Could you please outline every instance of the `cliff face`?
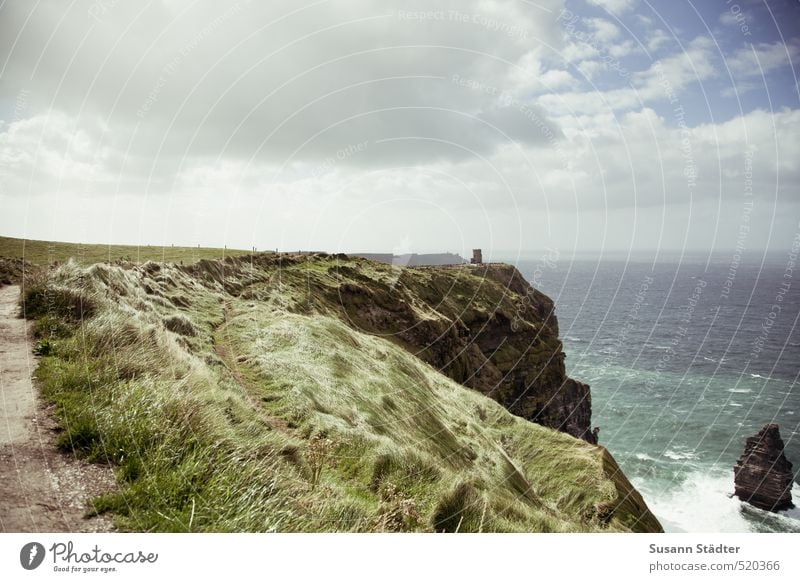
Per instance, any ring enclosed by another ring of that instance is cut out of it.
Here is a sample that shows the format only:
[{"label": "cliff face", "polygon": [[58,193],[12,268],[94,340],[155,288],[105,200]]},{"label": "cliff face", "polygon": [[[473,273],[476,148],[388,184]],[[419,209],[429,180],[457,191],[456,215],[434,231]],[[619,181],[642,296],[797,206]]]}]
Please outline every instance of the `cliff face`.
[{"label": "cliff face", "polygon": [[777,511],[793,507],[791,492],[793,481],[792,465],[784,456],[784,444],[780,436],[778,424],[767,424],[755,435],[746,439],[745,449],[734,468],[735,482],[735,494],[742,500],[764,510]]},{"label": "cliff face", "polygon": [[386,336],[455,380],[492,398],[516,415],[591,442],[591,398],[589,386],[567,377],[564,364],[565,355],[558,337],[558,325],[552,300],[529,285],[514,266],[500,264],[403,269],[394,281],[386,281],[382,276],[366,276],[361,270],[345,267],[332,269],[332,274],[340,280],[331,303],[337,303],[354,326],[370,333]]}]

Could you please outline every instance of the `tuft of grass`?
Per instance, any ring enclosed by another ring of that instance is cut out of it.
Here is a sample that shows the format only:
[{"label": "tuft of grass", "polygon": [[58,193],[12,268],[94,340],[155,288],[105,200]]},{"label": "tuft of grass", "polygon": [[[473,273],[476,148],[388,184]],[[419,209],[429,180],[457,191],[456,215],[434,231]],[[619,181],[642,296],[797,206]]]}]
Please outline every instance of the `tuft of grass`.
[{"label": "tuft of grass", "polygon": [[193,337],[197,335],[197,330],[190,320],[184,314],[175,314],[164,319],[164,325],[168,330],[183,336]]},{"label": "tuft of grass", "polygon": [[482,495],[479,490],[474,484],[467,482],[460,482],[450,491],[443,495],[436,507],[432,517],[434,531],[454,533],[461,532],[480,532],[482,528],[482,516],[484,515],[481,511],[484,506]]},{"label": "tuft of grass", "polygon": [[389,531],[394,532],[418,530],[423,527],[423,518],[419,510],[417,502],[414,498],[406,496],[391,483],[387,483],[382,488],[380,494],[380,502],[376,527],[378,531],[384,532]]},{"label": "tuft of grass", "polygon": [[50,355],[52,349],[52,345],[50,341],[47,337],[45,337],[38,340],[34,348],[34,351],[37,355],[42,356]]},{"label": "tuft of grass", "polygon": [[[37,270],[34,265],[18,257],[12,258],[8,258],[0,254],[0,288],[7,285],[18,284],[22,282],[25,278],[31,276]],[[0,237],[0,244],[2,244],[2,240]]]},{"label": "tuft of grass", "polygon": [[45,272],[41,272],[25,279],[20,302],[23,315],[28,318],[45,317],[56,318],[61,321],[72,322],[79,321],[92,316],[96,309],[96,302],[80,288],[56,286],[47,284]]},{"label": "tuft of grass", "polygon": [[72,333],[72,326],[66,321],[54,315],[47,315],[42,316],[35,320],[33,328],[34,337],[41,339],[45,339],[52,340],[65,337]]},{"label": "tuft of grass", "polygon": [[310,482],[312,490],[316,488],[320,481],[324,469],[335,464],[335,460],[333,456],[334,446],[334,442],[322,434],[318,434],[309,439],[305,455],[307,464],[310,469]]}]

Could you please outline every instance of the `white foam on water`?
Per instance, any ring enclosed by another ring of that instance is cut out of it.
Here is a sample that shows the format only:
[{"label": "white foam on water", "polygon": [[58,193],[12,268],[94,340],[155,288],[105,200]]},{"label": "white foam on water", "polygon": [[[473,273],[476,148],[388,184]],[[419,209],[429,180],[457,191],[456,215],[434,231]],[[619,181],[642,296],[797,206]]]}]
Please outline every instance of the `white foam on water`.
[{"label": "white foam on water", "polygon": [[[668,532],[715,533],[755,532],[760,524],[769,524],[769,528],[778,531],[800,531],[800,508],[796,508],[776,514],[759,510],[744,503],[732,495],[733,491],[733,473],[712,473],[701,471],[696,471],[689,474],[684,483],[668,489],[652,490],[646,480],[634,479],[634,485],[643,495],[647,504]],[[800,500],[800,486],[795,482],[792,493],[796,501]]]},{"label": "white foam on water", "polygon": [[636,459],[641,460],[654,461],[656,460],[652,457],[644,453],[637,453],[634,455]]},{"label": "white foam on water", "polygon": [[693,452],[689,451],[678,451],[668,450],[663,453],[663,456],[673,460],[683,460],[696,459],[697,455]]}]

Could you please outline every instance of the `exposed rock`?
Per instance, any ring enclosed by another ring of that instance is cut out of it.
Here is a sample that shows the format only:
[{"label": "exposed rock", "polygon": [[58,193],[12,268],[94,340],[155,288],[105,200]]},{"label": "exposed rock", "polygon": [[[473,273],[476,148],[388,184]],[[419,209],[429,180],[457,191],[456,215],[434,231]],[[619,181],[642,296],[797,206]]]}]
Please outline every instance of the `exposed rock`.
[{"label": "exposed rock", "polygon": [[735,494],[742,500],[764,510],[777,511],[793,507],[791,492],[793,480],[792,465],[784,455],[784,443],[781,439],[778,424],[767,424],[755,435],[746,439],[745,448],[734,469]]}]

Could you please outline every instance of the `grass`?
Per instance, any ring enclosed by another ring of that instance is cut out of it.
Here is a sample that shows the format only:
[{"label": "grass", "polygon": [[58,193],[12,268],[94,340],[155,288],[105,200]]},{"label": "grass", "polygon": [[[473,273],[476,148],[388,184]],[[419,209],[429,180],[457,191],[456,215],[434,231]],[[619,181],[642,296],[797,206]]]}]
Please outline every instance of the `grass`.
[{"label": "grass", "polygon": [[[36,334],[48,347],[37,372],[44,396],[54,404],[63,429],[60,445],[92,461],[111,463],[121,490],[94,500],[92,512],[110,512],[121,530],[142,531],[660,531],[660,526],[606,450],[514,416],[494,401],[451,380],[390,338],[367,333],[351,321],[336,292],[341,279],[335,268],[347,267],[351,284],[377,281],[390,286],[397,276],[390,266],[326,256],[259,256],[178,266],[153,263],[85,266],[72,261],[51,270],[25,289],[26,313],[37,315]],[[456,269],[451,284],[480,297]],[[421,298],[412,308],[437,317]],[[409,293],[421,283],[402,275]],[[418,270],[420,279],[437,276],[435,270]]]},{"label": "grass", "polygon": [[85,244],[43,241],[5,237],[0,237],[0,257],[24,259],[33,265],[46,266],[56,262],[63,263],[71,259],[84,266],[104,262],[127,261],[137,263],[152,261],[192,264],[204,259],[211,260],[223,258],[227,256],[241,256],[253,252],[248,250],[199,247]]}]

